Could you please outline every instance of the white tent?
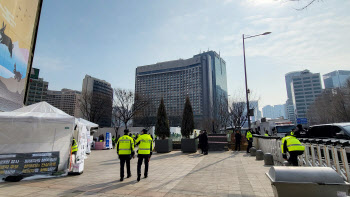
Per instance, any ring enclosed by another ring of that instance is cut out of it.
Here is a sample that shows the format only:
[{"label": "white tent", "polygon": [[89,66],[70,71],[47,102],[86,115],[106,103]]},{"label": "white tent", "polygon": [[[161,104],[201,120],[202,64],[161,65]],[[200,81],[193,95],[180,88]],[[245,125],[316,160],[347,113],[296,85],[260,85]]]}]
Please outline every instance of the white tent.
[{"label": "white tent", "polygon": [[42,102],[24,107],[11,112],[4,112],[0,113],[0,154],[28,153],[49,152],[59,152],[59,158],[58,171],[66,171],[68,166],[73,129],[75,121],[75,118],[56,108],[45,102]]}]

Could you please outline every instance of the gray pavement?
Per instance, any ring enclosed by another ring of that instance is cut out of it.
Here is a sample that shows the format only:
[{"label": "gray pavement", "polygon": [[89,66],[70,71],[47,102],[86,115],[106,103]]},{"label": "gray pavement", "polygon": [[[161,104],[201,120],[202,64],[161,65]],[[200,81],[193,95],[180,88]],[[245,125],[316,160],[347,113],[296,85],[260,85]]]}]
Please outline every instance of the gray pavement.
[{"label": "gray pavement", "polygon": [[136,172],[137,158],[133,159],[131,163],[132,177],[119,183],[119,162],[115,150],[103,150],[101,151],[93,151],[87,160],[85,160],[85,169],[83,174],[78,176],[68,176],[59,178],[43,179],[27,181],[23,181],[15,183],[0,183],[0,196],[61,196],[65,197],[82,196],[235,196],[240,197],[269,196],[273,197],[273,192],[269,181],[265,174],[269,169],[269,167],[264,167],[263,161],[256,161],[255,157],[251,157],[242,152],[209,152],[209,155],[204,156],[197,153],[191,154],[185,154],[179,151],[175,151],[165,154],[153,154],[150,163],[149,176],[146,180],[142,178],[140,182],[136,181]]}]

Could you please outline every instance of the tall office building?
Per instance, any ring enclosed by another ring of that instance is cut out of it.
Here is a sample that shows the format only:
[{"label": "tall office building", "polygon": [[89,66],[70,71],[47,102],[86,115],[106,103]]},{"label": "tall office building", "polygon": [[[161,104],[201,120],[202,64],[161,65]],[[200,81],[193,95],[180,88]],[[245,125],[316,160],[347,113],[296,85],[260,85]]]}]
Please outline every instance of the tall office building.
[{"label": "tall office building", "polygon": [[287,100],[285,106],[287,114],[286,113],[286,118],[290,120],[291,122],[295,122],[296,120],[295,111],[293,102],[292,91],[291,86],[292,78],[296,76],[300,76],[301,72],[302,71],[293,71],[295,72],[290,72],[285,75],[286,88],[287,92]]},{"label": "tall office building", "polygon": [[302,71],[300,75],[292,77],[291,87],[293,100],[293,103],[297,118],[306,118],[306,113],[308,108],[314,101],[317,96],[322,92],[321,79],[320,74],[318,73],[311,73],[310,71],[306,70]]},{"label": "tall office building", "polygon": [[72,116],[78,116],[78,112],[77,105],[78,99],[82,92],[68,89],[63,89],[60,91],[48,90],[46,100],[48,103]]},{"label": "tall office building", "polygon": [[29,105],[40,102],[46,100],[46,98],[48,87],[48,82],[44,81],[43,78],[39,78],[40,69],[34,68],[32,68],[30,75],[29,81],[28,88],[25,105]]},{"label": "tall office building", "polygon": [[[227,88],[226,63],[215,51],[208,51],[194,56],[191,58],[183,60],[183,59],[165,62],[161,62],[153,65],[141,66],[136,68],[135,85],[135,92],[139,95],[152,101],[154,108],[148,108],[150,116],[156,117],[157,109],[161,99],[163,97],[169,120],[170,126],[180,126],[184,107],[185,99],[188,96],[192,105],[195,122],[199,128],[205,120],[211,120],[219,117],[220,103],[227,102]],[[134,122],[134,127],[139,125],[137,116]]]},{"label": "tall office building", "polygon": [[263,108],[263,116],[267,118],[275,119],[283,117],[284,118],[286,118],[285,110],[285,106],[284,104],[282,105],[273,105],[275,106],[268,105],[264,107]]},{"label": "tall office building", "polygon": [[[97,120],[90,120],[93,121],[101,127],[109,127],[111,126],[112,116],[112,108],[113,94],[113,90],[110,83],[106,82],[106,81],[95,78],[88,75],[87,74],[83,80],[82,91],[82,98],[87,97],[91,97],[91,100],[90,113],[94,113],[98,114],[100,112],[102,113],[101,117],[96,119],[99,119]],[[88,117],[84,117],[82,118],[86,118]]]},{"label": "tall office building", "polygon": [[[258,120],[261,119],[261,111],[259,109],[259,104],[258,100],[253,100],[255,101],[249,101],[250,107],[250,109],[254,109],[254,116],[251,117],[251,121],[253,122]],[[246,114],[246,111],[245,112]]]},{"label": "tall office building", "polygon": [[344,70],[338,70],[331,72],[324,75],[323,74],[323,78],[324,84],[326,89],[331,88],[338,88],[343,87],[346,83],[347,80],[350,80],[350,71]]}]

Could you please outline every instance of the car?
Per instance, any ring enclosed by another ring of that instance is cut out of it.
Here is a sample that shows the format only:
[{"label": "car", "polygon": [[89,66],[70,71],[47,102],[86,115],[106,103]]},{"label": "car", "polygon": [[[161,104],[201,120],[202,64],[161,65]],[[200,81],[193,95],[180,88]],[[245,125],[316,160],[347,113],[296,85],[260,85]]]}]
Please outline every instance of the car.
[{"label": "car", "polygon": [[338,123],[326,124],[316,125],[310,126],[308,131],[307,134],[309,138],[329,138],[344,139],[349,140],[350,138],[350,122],[345,122],[347,123]]}]

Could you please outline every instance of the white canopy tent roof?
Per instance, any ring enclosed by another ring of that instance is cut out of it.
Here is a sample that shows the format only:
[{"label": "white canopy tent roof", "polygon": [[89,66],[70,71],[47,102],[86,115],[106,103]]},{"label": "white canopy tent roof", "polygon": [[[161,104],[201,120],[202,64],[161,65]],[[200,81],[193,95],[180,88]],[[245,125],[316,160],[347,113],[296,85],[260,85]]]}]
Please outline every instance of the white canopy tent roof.
[{"label": "white canopy tent roof", "polygon": [[41,102],[18,109],[11,112],[0,112],[0,154],[15,153],[51,152],[56,151],[60,152],[60,157],[59,170],[65,170],[70,153],[70,146],[72,137],[75,118],[56,108],[45,102]]}]

